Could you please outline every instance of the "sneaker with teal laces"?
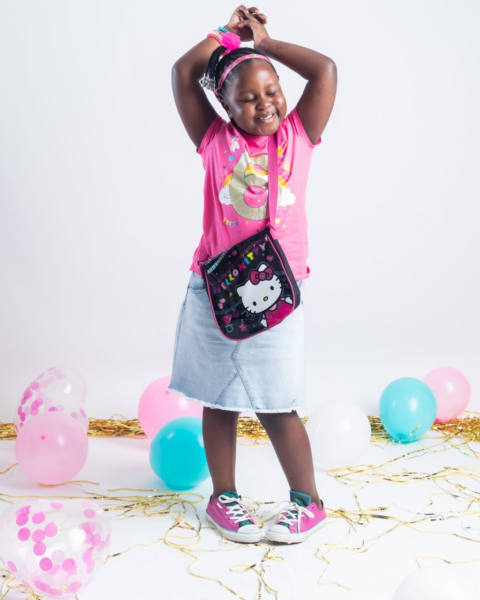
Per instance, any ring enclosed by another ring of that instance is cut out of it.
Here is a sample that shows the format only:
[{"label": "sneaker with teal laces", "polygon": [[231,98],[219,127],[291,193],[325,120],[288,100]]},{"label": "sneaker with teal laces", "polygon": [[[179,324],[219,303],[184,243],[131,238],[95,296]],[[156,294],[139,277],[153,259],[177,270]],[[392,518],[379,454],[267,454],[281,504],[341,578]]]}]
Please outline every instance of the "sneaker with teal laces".
[{"label": "sneaker with teal laces", "polygon": [[322,500],[320,508],[314,503],[309,495],[301,492],[290,490],[290,500],[280,514],[274,525],[267,530],[265,536],[268,540],[277,542],[290,543],[297,543],[305,541],[309,536],[323,527],[326,523],[326,513]]}]

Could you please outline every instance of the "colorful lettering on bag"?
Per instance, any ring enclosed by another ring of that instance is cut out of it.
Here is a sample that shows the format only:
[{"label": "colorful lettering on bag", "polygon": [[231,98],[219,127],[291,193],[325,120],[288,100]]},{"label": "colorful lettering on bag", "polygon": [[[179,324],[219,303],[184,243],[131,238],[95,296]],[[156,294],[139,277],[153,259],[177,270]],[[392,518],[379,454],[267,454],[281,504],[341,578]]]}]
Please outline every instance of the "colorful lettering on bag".
[{"label": "colorful lettering on bag", "polygon": [[237,277],[239,273],[240,272],[236,269],[233,269],[233,273],[234,277]]},{"label": "colorful lettering on bag", "polygon": [[[224,251],[218,258],[216,262],[209,268],[207,272],[210,274],[220,263],[227,253],[227,251]],[[208,264],[209,261],[206,261],[205,264]]]},{"label": "colorful lettering on bag", "polygon": [[[226,282],[226,286],[229,286],[230,284],[229,280],[226,278],[224,281]],[[223,288],[226,289],[226,288],[227,287]]]},{"label": "colorful lettering on bag", "polygon": [[253,250],[256,255],[258,255],[259,251],[258,247],[254,247]]},{"label": "colorful lettering on bag", "polygon": [[231,283],[232,280],[233,282],[234,277],[233,279],[231,272],[230,274],[229,272],[228,277]]},{"label": "colorful lettering on bag", "polygon": [[247,255],[248,258],[252,261],[253,261],[254,257],[252,252],[249,252]]},{"label": "colorful lettering on bag", "polygon": [[249,258],[244,257],[244,260],[247,265],[251,262],[247,259]]},{"label": "colorful lettering on bag", "polygon": [[227,288],[227,287],[222,281],[221,286],[225,291]]},{"label": "colorful lettering on bag", "polygon": [[246,265],[242,263],[239,263],[238,268],[239,271],[242,271],[246,269]]},{"label": "colorful lettering on bag", "polygon": [[213,293],[216,294],[220,294],[222,288],[218,286],[214,286],[213,289]]}]

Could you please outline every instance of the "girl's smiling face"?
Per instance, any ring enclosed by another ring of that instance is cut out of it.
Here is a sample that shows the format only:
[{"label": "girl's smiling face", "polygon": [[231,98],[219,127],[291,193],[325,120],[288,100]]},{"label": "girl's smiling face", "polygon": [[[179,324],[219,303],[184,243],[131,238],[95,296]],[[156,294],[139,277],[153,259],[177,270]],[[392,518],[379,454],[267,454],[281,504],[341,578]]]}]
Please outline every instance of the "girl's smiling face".
[{"label": "girl's smiling face", "polygon": [[234,79],[224,91],[225,100],[221,102],[229,116],[242,131],[253,135],[271,135],[277,130],[286,115],[287,105],[276,73],[264,60],[256,59],[250,59],[250,64],[237,72],[233,71]]}]

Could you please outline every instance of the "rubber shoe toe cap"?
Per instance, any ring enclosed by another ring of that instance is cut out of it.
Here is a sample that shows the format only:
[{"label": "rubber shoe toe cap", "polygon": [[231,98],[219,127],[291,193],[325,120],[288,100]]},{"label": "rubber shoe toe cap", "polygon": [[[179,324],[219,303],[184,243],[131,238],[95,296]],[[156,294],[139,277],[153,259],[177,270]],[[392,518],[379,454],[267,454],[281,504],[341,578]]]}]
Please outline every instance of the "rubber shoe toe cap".
[{"label": "rubber shoe toe cap", "polygon": [[290,532],[289,528],[283,525],[279,524],[276,524],[271,527],[267,530],[274,533],[287,534]]},{"label": "rubber shoe toe cap", "polygon": [[250,525],[245,525],[241,527],[238,529],[238,533],[257,534],[261,532],[261,530],[254,524],[248,524]]}]

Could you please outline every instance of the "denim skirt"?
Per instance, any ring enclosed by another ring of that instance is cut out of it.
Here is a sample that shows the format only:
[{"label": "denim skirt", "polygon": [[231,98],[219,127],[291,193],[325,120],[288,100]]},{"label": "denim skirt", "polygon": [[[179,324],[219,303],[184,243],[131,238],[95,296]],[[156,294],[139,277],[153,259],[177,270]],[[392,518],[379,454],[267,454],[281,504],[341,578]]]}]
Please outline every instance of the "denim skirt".
[{"label": "denim skirt", "polygon": [[179,312],[175,337],[172,374],[168,390],[178,393],[188,399],[208,407],[241,412],[258,412],[273,413],[288,412],[305,408],[305,353],[304,294],[305,280],[297,281],[301,294],[301,304],[279,324],[259,334],[240,341],[230,340],[221,333],[216,324],[203,278],[192,270],[183,303]]}]

